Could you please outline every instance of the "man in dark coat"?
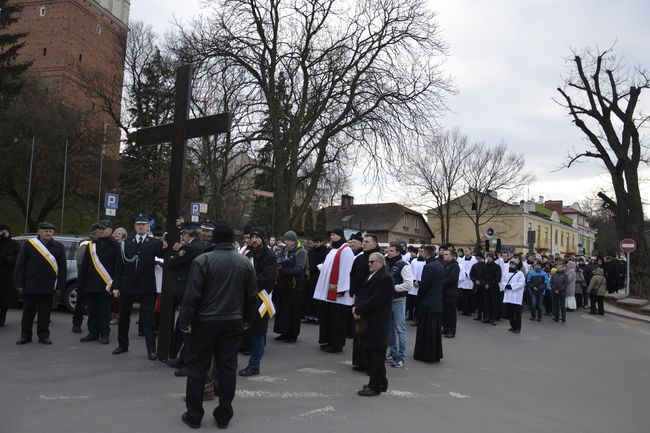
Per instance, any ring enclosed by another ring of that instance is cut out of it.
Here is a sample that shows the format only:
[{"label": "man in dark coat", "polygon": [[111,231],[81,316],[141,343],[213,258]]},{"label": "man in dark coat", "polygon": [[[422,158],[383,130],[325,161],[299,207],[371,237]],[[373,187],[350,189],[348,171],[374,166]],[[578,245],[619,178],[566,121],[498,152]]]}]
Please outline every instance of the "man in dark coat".
[{"label": "man in dark coat", "polygon": [[455,256],[455,251],[448,249],[443,251],[443,261],[445,269],[445,276],[443,284],[443,305],[442,332],[446,338],[455,338],[457,319],[456,312],[457,308],[458,286],[458,281],[460,272],[460,268]]},{"label": "man in dark coat", "polygon": [[140,314],[149,360],[156,361],[155,326],[154,308],[157,293],[155,275],[156,257],[163,258],[163,250],[161,241],[149,235],[149,221],[146,215],[141,214],[136,217],[134,227],[136,233],[121,244],[121,257],[114,281],[114,290],[117,290],[120,298],[120,315],[118,329],[118,346],[112,353],[117,355],[127,352],[129,347],[129,333],[130,321],[133,304],[138,298],[140,303]]},{"label": "man in dark coat", "polygon": [[[250,243],[244,254],[253,264],[257,278],[258,288],[258,308],[262,306],[264,297],[270,303],[271,296],[275,283],[277,268],[276,256],[267,244],[267,238],[266,231],[260,227],[256,227],[251,230],[250,237]],[[250,376],[259,374],[260,363],[263,356],[266,342],[266,335],[268,327],[268,319],[272,316],[272,312],[266,309],[263,314],[258,314],[253,321],[251,325],[252,343],[251,353],[248,366],[238,372],[240,376]]]},{"label": "man in dark coat", "polygon": [[6,319],[8,308],[16,303],[16,293],[13,282],[14,271],[17,259],[20,249],[20,244],[11,238],[10,226],[4,224],[0,224],[0,327],[4,326]]},{"label": "man in dark coat", "polygon": [[484,280],[485,262],[483,253],[478,252],[476,255],[477,262],[472,267],[470,271],[470,278],[473,283],[473,297],[475,302],[475,306],[477,311],[477,316],[473,319],[477,321],[482,321],[485,314],[485,309],[483,301],[484,295],[483,296],[484,288]]},{"label": "man in dark coat", "polygon": [[445,271],[442,262],[435,257],[435,247],[427,245],[423,248],[423,253],[426,263],[423,269],[418,292],[418,302],[417,306],[418,316],[418,321],[416,339],[414,351],[414,359],[427,362],[439,362],[443,356],[441,331],[442,293]]},{"label": "man in dark coat", "polygon": [[109,344],[109,338],[113,289],[112,285],[121,257],[120,245],[112,236],[112,231],[110,221],[104,220],[93,225],[91,231],[95,233],[95,237],[87,246],[83,257],[78,269],[78,290],[84,294],[88,311],[88,335],[80,339],[81,343],[99,340],[101,344]]},{"label": "man in dark coat", "polygon": [[496,321],[499,317],[500,305],[500,289],[499,285],[502,275],[501,266],[494,261],[494,255],[491,253],[486,253],[486,261],[484,269],[484,279],[483,283],[484,291],[483,290],[484,296],[483,301],[485,312],[482,323],[489,323],[496,326]]},{"label": "man in dark coat", "polygon": [[49,326],[53,295],[57,287],[64,288],[67,280],[67,265],[64,246],[59,242],[53,239],[55,227],[51,223],[43,222],[38,224],[38,233],[36,238],[32,238],[24,242],[21,248],[17,259],[14,276],[14,284],[17,290],[23,294],[23,309],[21,338],[15,343],[21,345],[32,341],[32,330],[34,318],[38,313],[37,333],[40,343],[48,345],[52,343],[49,337]]},{"label": "man in dark coat", "polygon": [[[362,289],[370,273],[368,261],[371,254],[375,252],[381,252],[375,235],[371,234],[366,234],[363,238],[363,252],[354,259],[350,273],[350,295],[356,298],[357,293]],[[353,339],[352,360],[353,369],[356,371],[364,371],[368,370],[368,363],[365,350],[360,343],[359,335],[355,332]]]},{"label": "man in dark coat", "polygon": [[[197,224],[183,222],[180,226],[181,242],[177,242],[172,246],[173,254],[170,258],[167,265],[170,270],[174,271],[175,283],[172,291],[174,300],[174,309],[180,306],[185,292],[192,261],[206,250],[206,244],[200,237],[200,230]],[[186,373],[184,368],[185,358],[190,340],[185,333],[180,332],[180,327],[179,320],[177,319],[173,336],[172,355],[173,360],[168,361],[168,365],[174,368],[179,368],[174,374],[179,377],[185,377]]]},{"label": "man in dark coat", "polygon": [[305,292],[303,298],[303,317],[304,323],[318,323],[318,307],[317,302],[313,299],[315,287],[320,273],[318,266],[324,262],[329,250],[320,237],[316,236],[311,241],[311,247],[307,253],[308,259],[308,279],[305,288]]},{"label": "man in dark coat", "polygon": [[188,375],[186,389],[186,411],[182,417],[182,421],[192,428],[198,428],[204,415],[203,404],[204,383],[212,358],[216,359],[216,370],[219,404],[212,412],[218,428],[222,429],[227,427],[233,415],[232,403],[235,394],[236,382],[237,355],[245,323],[250,323],[258,313],[256,309],[258,287],[255,273],[250,261],[238,254],[234,247],[234,231],[225,223],[216,222],[213,232],[213,246],[212,250],[196,258],[190,265],[190,271],[180,310],[179,319],[181,332],[192,334],[192,341],[187,354],[187,367]]},{"label": "man in dark coat", "polygon": [[305,270],[307,265],[307,254],[294,231],[287,231],[284,236],[286,247],[284,254],[279,259],[279,266],[277,282],[276,295],[277,314],[274,323],[274,332],[280,335],[275,339],[290,343],[295,342],[300,332],[302,301],[302,294]]},{"label": "man in dark coat", "polygon": [[395,287],[391,276],[386,269],[384,256],[379,252],[370,254],[368,262],[371,273],[363,285],[357,292],[354,306],[352,310],[354,317],[358,323],[359,344],[365,349],[368,364],[369,382],[357,393],[361,396],[376,396],[387,390],[388,382],[386,377],[385,360],[385,355],[388,344],[389,331],[393,298]]}]

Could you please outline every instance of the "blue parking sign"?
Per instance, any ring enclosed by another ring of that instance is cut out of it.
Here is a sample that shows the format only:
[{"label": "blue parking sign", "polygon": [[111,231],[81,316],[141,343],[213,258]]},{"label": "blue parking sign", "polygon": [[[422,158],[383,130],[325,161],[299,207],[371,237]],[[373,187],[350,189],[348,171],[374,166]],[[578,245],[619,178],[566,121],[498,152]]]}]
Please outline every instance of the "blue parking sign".
[{"label": "blue parking sign", "polygon": [[105,200],[104,205],[106,209],[118,209],[119,205],[119,196],[118,194],[110,193],[106,193],[105,196]]},{"label": "blue parking sign", "polygon": [[191,204],[191,213],[190,211],[191,216],[196,216],[196,217],[200,216],[200,207],[201,203],[193,202]]}]

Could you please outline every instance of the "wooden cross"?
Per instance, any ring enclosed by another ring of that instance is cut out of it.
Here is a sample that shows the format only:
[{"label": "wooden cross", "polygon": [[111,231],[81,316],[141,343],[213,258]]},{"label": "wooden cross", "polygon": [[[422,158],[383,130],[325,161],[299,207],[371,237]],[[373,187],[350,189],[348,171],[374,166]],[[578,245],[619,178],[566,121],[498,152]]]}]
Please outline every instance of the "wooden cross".
[{"label": "wooden cross", "polygon": [[[183,65],[178,68],[175,84],[175,110],[173,123],[136,130],[135,141],[137,145],[147,145],[170,142],[172,146],[169,183],[166,228],[167,235],[166,240],[170,246],[178,241],[178,231],[174,221],[180,216],[183,199],[186,150],[186,140],[199,137],[229,132],[231,123],[231,113],[224,113],[188,120],[191,89],[192,65]],[[163,273],[158,340],[158,358],[163,361],[169,358],[174,321],[173,295],[172,291],[175,281],[173,272],[165,268]],[[165,261],[167,264],[172,252],[170,247],[165,253]]]}]

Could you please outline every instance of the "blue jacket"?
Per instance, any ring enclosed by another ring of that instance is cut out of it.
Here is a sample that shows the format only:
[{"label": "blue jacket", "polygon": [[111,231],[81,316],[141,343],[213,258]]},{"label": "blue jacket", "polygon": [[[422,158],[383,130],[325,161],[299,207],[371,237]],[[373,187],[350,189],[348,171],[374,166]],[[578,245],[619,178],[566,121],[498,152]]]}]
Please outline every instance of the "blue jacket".
[{"label": "blue jacket", "polygon": [[550,291],[550,279],[547,273],[542,270],[532,270],[527,274],[526,279],[526,287],[529,292],[533,293],[533,286],[537,287],[539,285],[543,282],[545,286],[543,292]]}]

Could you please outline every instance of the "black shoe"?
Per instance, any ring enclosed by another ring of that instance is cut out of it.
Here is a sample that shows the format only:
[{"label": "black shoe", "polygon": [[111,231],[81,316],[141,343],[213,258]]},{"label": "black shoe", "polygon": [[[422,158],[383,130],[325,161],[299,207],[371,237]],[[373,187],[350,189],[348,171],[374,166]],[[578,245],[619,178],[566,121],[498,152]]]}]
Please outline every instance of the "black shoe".
[{"label": "black shoe", "polygon": [[490,323],[490,321],[488,320],[482,320],[481,323],[486,324]]},{"label": "black shoe", "polygon": [[558,322],[559,320],[559,318],[554,317],[553,320],[554,321]]},{"label": "black shoe", "polygon": [[514,328],[511,327],[507,330],[510,332],[514,332]]},{"label": "black shoe", "polygon": [[378,396],[382,393],[369,387],[365,387],[356,393],[360,396],[369,397]]},{"label": "black shoe", "polygon": [[72,328],[72,332],[75,333],[79,334],[82,333],[82,330],[80,326],[73,326]]},{"label": "black shoe", "polygon": [[93,335],[89,334],[80,339],[80,342],[88,342],[95,341],[99,340],[99,337],[97,335]]},{"label": "black shoe", "polygon": [[351,368],[355,371],[364,371],[364,372],[368,370],[368,367],[360,366],[356,365],[358,366],[354,366]]},{"label": "black shoe", "polygon": [[188,413],[186,411],[182,416],[181,418],[184,423],[191,428],[196,429],[200,428],[200,420],[198,423],[191,420]]},{"label": "black shoe", "polygon": [[531,321],[535,321],[536,320],[535,316],[531,316],[530,319]]},{"label": "black shoe", "polygon": [[494,320],[490,322],[491,325],[496,326],[497,325],[496,320],[495,322]]},{"label": "black shoe", "polygon": [[51,340],[49,338],[45,337],[46,338],[39,338],[39,343],[42,344],[47,345],[51,345],[53,344]]},{"label": "black shoe", "polygon": [[255,375],[259,375],[260,372],[258,368],[253,368],[249,366],[248,366],[238,372],[239,376],[246,377]]},{"label": "black shoe", "polygon": [[291,337],[284,335],[280,335],[274,338],[276,339],[274,340],[279,341],[285,341]]},{"label": "black shoe", "polygon": [[174,372],[174,376],[179,377],[187,377],[187,372],[185,368],[181,367]]},{"label": "black shoe", "polygon": [[117,355],[128,352],[128,348],[120,346],[117,347],[117,348],[112,351],[113,356],[114,355]]},{"label": "black shoe", "polygon": [[330,353],[338,353],[342,352],[342,348],[337,347],[333,346],[327,346],[324,350],[325,352]]},{"label": "black shoe", "polygon": [[521,331],[518,329],[517,330],[513,330],[513,333],[518,334],[520,334]]},{"label": "black shoe", "polygon": [[297,341],[297,338],[295,337],[288,337],[284,340],[283,340],[284,342],[289,343],[293,343]]},{"label": "black shoe", "polygon": [[169,359],[164,363],[168,366],[175,369],[183,368],[183,365],[179,358],[175,358],[173,359]]},{"label": "black shoe", "polygon": [[148,355],[148,359],[152,361],[156,361],[157,359],[157,354],[154,352],[149,352]]},{"label": "black shoe", "polygon": [[108,336],[101,336],[99,340],[100,344],[107,345],[105,344],[109,344],[110,341]]},{"label": "black shoe", "polygon": [[418,325],[418,323],[416,322],[414,322],[410,324],[410,326],[417,327]]},{"label": "black shoe", "polygon": [[250,350],[241,350],[240,353],[245,356],[250,356],[251,352]]},{"label": "black shoe", "polygon": [[475,317],[473,320],[478,321],[482,321],[482,317],[480,316]]},{"label": "black shoe", "polygon": [[217,406],[213,412],[213,416],[216,422],[219,429],[223,429],[227,428],[230,420],[232,419],[233,415],[232,409],[229,411],[224,410],[221,406]]},{"label": "black shoe", "polygon": [[455,338],[455,334],[451,333],[448,333],[443,336],[446,338]]},{"label": "black shoe", "polygon": [[[387,392],[387,386],[383,387],[378,391],[383,392]],[[364,384],[362,389],[370,388],[368,387],[370,386],[366,384],[365,386]]]},{"label": "black shoe", "polygon": [[541,316],[540,318],[539,316],[537,319],[537,322],[541,322],[542,320]]},{"label": "black shoe", "polygon": [[16,343],[18,345],[23,345],[32,342],[32,338],[25,337],[21,337]]},{"label": "black shoe", "polygon": [[325,351],[329,346],[329,344],[320,344],[320,350],[321,350]]}]

